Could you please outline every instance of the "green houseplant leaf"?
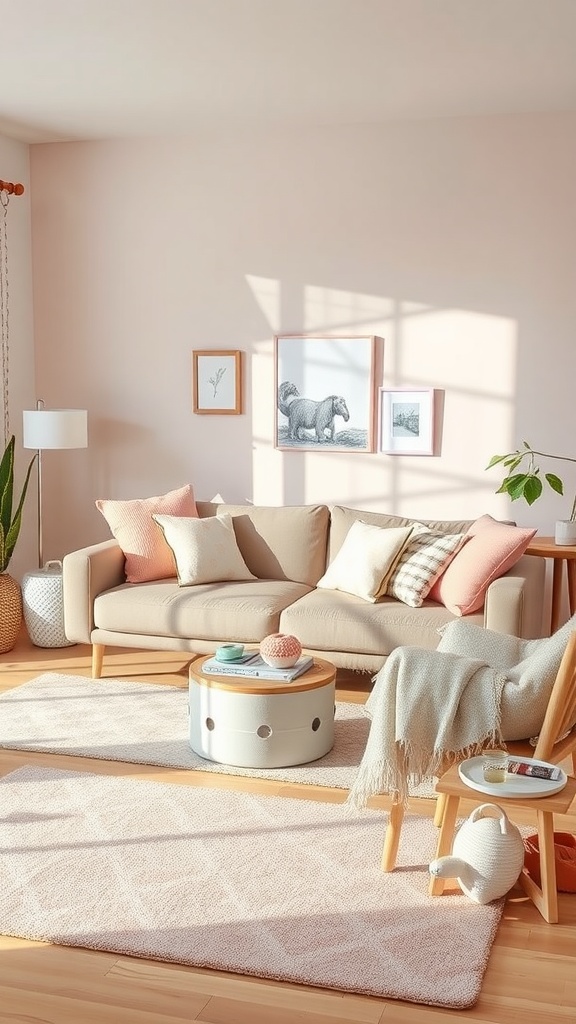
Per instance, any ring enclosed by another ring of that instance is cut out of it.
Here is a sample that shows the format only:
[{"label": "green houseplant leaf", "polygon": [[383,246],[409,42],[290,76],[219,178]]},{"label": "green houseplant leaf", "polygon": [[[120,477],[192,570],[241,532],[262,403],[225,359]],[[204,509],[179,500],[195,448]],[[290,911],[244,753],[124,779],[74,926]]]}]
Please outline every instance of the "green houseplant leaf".
[{"label": "green houseplant leaf", "polygon": [[20,532],[22,517],[22,512],[33,464],[38,455],[33,456],[29,464],[19,501],[14,514],[12,514],[14,489],[14,471],[15,437],[13,434],[5,449],[0,465],[0,573],[6,572],[9,564]]},{"label": "green houseplant leaf", "polygon": [[[500,464],[507,469],[507,474],[495,493],[507,493],[512,501],[522,499],[530,506],[541,496],[543,489],[543,479],[553,491],[560,495],[564,495],[564,486],[562,480],[554,473],[545,473],[542,480],[540,469],[536,462],[536,456],[548,459],[555,459],[568,462],[576,462],[576,458],[565,456],[560,456],[537,451],[526,441],[522,441],[522,447],[511,453],[492,456],[486,470]],[[576,496],[573,502],[569,519],[576,522]],[[516,472],[521,466],[524,472]],[[524,460],[528,460],[524,467]]]}]

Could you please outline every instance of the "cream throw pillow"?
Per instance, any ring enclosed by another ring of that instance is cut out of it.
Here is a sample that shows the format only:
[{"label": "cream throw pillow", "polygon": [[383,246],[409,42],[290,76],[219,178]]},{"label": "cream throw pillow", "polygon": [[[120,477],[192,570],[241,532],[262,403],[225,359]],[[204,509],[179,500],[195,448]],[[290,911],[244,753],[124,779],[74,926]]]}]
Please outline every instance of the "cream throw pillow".
[{"label": "cream throw pillow", "polygon": [[351,527],[340,549],[317,585],[320,588],[343,591],[374,603],[385,591],[387,580],[412,532],[413,526],[386,529],[369,525],[361,521],[355,521]]},{"label": "cream throw pillow", "polygon": [[213,582],[249,580],[257,578],[249,570],[239,550],[236,540],[231,515],[225,513],[221,515],[204,519],[176,517],[156,514],[152,517],[161,529],[167,542],[173,553],[176,564],[179,586],[187,586]]}]

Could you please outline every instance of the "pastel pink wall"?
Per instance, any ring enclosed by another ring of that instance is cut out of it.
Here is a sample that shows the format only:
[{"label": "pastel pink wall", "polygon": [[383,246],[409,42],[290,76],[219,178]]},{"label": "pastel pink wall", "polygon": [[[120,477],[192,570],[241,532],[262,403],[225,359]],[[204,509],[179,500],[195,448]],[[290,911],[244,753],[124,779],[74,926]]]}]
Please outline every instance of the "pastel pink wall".
[{"label": "pastel pink wall", "polygon": [[[34,301],[37,388],[47,405],[89,408],[90,449],[53,454],[46,461],[46,557],[59,557],[68,549],[109,536],[94,498],[148,496],[192,481],[198,497],[272,504],[324,501],[436,518],[496,514],[552,532],[554,519],[568,515],[568,502],[552,496],[530,509],[495,495],[498,474],[483,472],[491,455],[514,447],[525,438],[545,450],[573,455],[576,298],[576,115],[452,119],[299,132],[34,146],[31,150]],[[434,458],[280,452],[273,448],[274,399],[273,334],[303,332],[375,334],[384,339],[376,384],[435,387],[443,391],[440,453]],[[212,348],[239,349],[246,355],[243,416],[194,416],[191,401],[191,350]],[[548,465],[576,487],[576,475],[558,463]]]},{"label": "pastel pink wall", "polygon": [[[8,261],[8,303],[4,315],[8,321],[8,378],[7,385],[9,418],[8,437],[4,437],[4,421],[0,418],[0,453],[4,452],[4,445],[13,433],[16,438],[16,453],[14,511],[25,477],[25,472],[32,453],[22,451],[22,408],[33,408],[35,400],[31,249],[29,147],[0,135],[0,179],[22,183],[26,187],[23,196],[10,196],[6,210],[0,205],[0,216],[7,232],[7,255],[3,245],[0,250],[0,258],[4,266]],[[24,513],[21,531],[8,571],[18,580],[27,569],[37,566],[36,484],[33,476]]]}]

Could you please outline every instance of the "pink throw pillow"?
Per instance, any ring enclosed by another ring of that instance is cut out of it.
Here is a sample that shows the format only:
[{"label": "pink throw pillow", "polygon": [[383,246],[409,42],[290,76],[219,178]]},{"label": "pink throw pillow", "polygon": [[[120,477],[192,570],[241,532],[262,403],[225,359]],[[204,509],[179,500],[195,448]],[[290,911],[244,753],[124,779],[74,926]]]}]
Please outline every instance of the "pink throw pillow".
[{"label": "pink throw pillow", "polygon": [[496,579],[502,576],[517,562],[536,533],[536,529],[521,528],[496,522],[490,515],[484,515],[471,525],[467,533],[469,539],[457,553],[428,595],[430,599],[442,604],[455,615],[462,616],[478,610],[483,606],[487,588]]},{"label": "pink throw pillow", "polygon": [[199,517],[191,485],[187,485],[164,495],[132,500],[96,500],[96,506],[102,514],[125,556],[125,574],[128,582],[137,583],[176,576],[176,567],[173,554],[165,539],[163,531],[152,518],[152,513],[186,517]]}]

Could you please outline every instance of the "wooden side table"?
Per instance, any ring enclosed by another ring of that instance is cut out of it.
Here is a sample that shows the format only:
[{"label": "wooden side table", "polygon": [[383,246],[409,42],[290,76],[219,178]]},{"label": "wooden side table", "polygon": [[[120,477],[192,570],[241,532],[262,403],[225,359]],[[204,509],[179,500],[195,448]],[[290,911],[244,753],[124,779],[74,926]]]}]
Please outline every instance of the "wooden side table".
[{"label": "wooden side table", "polygon": [[532,540],[524,553],[553,559],[552,599],[550,631],[551,635],[559,628],[563,570],[565,563],[567,580],[569,608],[571,617],[576,612],[576,545],[557,545],[553,537],[536,535]]},{"label": "wooden side table", "polygon": [[[576,779],[569,777],[566,787],[556,794],[536,799],[517,797],[484,797],[484,802],[499,800],[505,812],[508,808],[533,811],[536,816],[539,841],[541,880],[540,886],[523,870],[519,879],[520,884],[547,922],[553,924],[558,922],[558,899],[554,845],[554,813],[567,814],[576,794]],[[482,802],[482,794],[476,793],[461,780],[456,763],[436,783],[436,792],[444,796],[443,813],[435,858],[443,857],[450,853],[457,818],[460,799],[466,798]],[[444,888],[444,878],[432,877],[429,886],[430,896],[442,895]]]}]

